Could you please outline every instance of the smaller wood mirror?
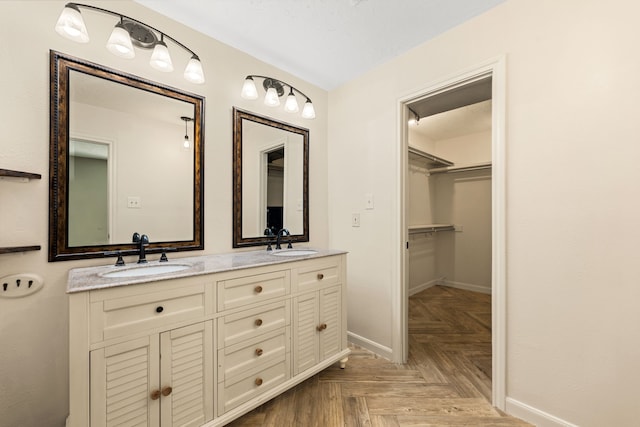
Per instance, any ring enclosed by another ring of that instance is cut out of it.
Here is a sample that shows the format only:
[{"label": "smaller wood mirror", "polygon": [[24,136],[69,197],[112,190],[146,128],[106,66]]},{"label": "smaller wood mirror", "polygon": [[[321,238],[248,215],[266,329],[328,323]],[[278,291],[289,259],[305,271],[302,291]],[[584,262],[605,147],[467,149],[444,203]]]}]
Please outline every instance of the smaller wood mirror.
[{"label": "smaller wood mirror", "polygon": [[233,112],[233,171],[233,247],[261,246],[275,240],[275,235],[283,228],[288,230],[290,235],[283,238],[283,242],[309,242],[309,130],[235,108]]}]

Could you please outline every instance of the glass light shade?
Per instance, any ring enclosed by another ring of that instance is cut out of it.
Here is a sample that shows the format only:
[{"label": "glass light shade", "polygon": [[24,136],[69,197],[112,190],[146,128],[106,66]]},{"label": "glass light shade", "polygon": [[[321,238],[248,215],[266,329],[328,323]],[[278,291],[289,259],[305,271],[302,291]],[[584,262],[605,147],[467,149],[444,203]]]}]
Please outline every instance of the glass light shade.
[{"label": "glass light shade", "polygon": [[302,117],[307,119],[311,119],[315,118],[315,111],[313,105],[309,99],[308,98],[304,105],[302,113]]},{"label": "glass light shade", "polygon": [[270,87],[267,91],[264,100],[264,104],[268,106],[275,107],[280,105],[280,102],[276,89],[272,87]]},{"label": "glass light shade", "polygon": [[191,83],[200,84],[204,83],[205,79],[203,70],[202,65],[199,59],[196,55],[193,55],[189,61],[185,69],[184,74],[185,79]]},{"label": "glass light shade", "polygon": [[190,143],[188,135],[185,135],[183,144],[183,148],[190,148]]},{"label": "glass light shade", "polygon": [[108,41],[106,47],[112,53],[117,56],[129,59],[134,58],[135,54],[129,33],[127,31],[120,21],[114,28]]},{"label": "glass light shade", "polygon": [[173,71],[173,66],[169,52],[165,43],[161,40],[156,43],[150,61],[150,65],[154,68],[160,71],[167,72]]},{"label": "glass light shade", "polygon": [[293,92],[293,90],[292,89],[287,97],[284,108],[285,111],[290,113],[294,113],[299,111],[299,107],[297,101],[297,100]]},{"label": "glass light shade", "polygon": [[244,82],[241,93],[241,97],[250,100],[254,100],[258,98],[258,94],[256,86],[254,81],[251,77],[247,77]]},{"label": "glass light shade", "polygon": [[87,43],[89,40],[89,36],[82,17],[78,8],[67,4],[61,13],[55,26],[55,31],[62,36],[71,40],[82,43]]}]

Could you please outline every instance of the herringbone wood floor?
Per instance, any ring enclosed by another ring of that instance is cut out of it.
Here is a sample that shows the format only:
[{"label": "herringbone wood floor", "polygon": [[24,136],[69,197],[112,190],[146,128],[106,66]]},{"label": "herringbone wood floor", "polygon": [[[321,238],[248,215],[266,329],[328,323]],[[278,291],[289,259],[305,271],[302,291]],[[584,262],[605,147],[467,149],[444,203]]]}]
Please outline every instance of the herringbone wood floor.
[{"label": "herringbone wood floor", "polygon": [[342,370],[336,364],[233,422],[228,426],[312,427],[361,426],[381,427],[416,426],[530,426],[523,421],[507,416],[491,406],[491,296],[452,288],[435,286],[411,297],[409,301],[410,356],[407,364],[395,364],[357,347],[353,347],[346,369]]}]

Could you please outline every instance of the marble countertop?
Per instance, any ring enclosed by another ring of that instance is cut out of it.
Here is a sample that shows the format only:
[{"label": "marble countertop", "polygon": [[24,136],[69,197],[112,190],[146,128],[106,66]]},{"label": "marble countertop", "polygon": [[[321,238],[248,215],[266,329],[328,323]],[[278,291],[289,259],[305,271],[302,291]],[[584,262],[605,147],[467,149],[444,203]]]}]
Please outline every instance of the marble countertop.
[{"label": "marble countertop", "polygon": [[180,271],[132,277],[103,277],[110,272],[142,267],[134,263],[123,266],[114,266],[113,264],[102,266],[70,269],[68,277],[67,293],[72,293],[121,286],[209,274],[255,267],[292,262],[301,260],[319,258],[347,253],[345,251],[310,248],[301,248],[297,247],[293,250],[313,249],[316,253],[306,255],[289,257],[272,255],[276,252],[281,252],[286,250],[270,252],[266,250],[197,256],[193,257],[174,258],[167,262],[150,261],[143,266],[172,265],[189,265],[188,268]]}]

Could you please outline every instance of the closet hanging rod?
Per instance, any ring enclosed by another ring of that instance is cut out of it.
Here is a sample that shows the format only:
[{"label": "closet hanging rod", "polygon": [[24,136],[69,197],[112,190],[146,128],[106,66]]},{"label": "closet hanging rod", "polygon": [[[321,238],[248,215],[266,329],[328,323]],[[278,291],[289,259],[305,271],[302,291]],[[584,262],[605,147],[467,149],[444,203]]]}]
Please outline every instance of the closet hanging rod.
[{"label": "closet hanging rod", "polygon": [[487,163],[483,163],[471,165],[436,168],[429,170],[429,174],[446,173],[450,173],[470,171],[483,170],[493,168],[490,162]]},{"label": "closet hanging rod", "polygon": [[423,151],[417,148],[409,146],[408,149],[409,153],[411,153],[427,159],[446,166],[453,166],[454,163],[444,159]]}]

